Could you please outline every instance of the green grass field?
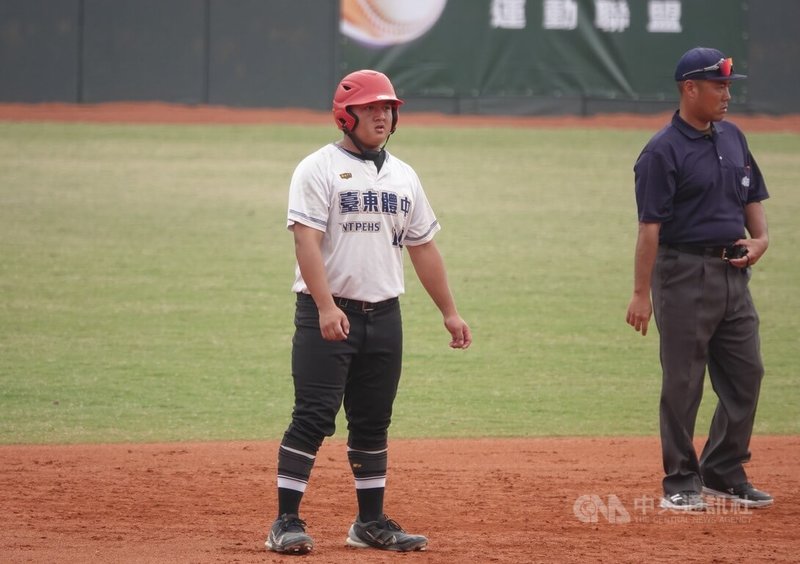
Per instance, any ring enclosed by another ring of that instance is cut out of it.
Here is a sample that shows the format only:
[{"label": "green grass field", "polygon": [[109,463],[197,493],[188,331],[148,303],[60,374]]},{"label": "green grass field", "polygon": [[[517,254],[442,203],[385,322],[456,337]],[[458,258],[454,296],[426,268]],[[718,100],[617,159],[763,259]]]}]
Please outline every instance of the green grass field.
[{"label": "green grass field", "polygon": [[[336,136],[331,126],[163,126],[0,123],[0,443],[56,443],[280,438],[289,420],[292,398],[289,358],[292,331],[294,262],[291,235],[284,229],[288,183],[296,161]],[[406,361],[392,429],[393,437],[439,437],[656,434],[660,376],[655,329],[644,339],[623,322],[630,293],[636,224],[632,164],[651,131],[401,128],[388,148],[416,168],[444,227],[438,238],[462,315],[471,323],[475,341],[470,351],[451,351],[440,317],[408,266],[405,303]],[[795,377],[800,358],[798,237],[797,218],[800,212],[800,134],[749,134],[751,144],[773,195],[766,204],[772,239],[771,250],[755,271],[751,287],[761,314],[766,372],[755,433],[800,434],[800,396]],[[698,434],[705,434],[715,398],[709,387],[698,424]]]}]

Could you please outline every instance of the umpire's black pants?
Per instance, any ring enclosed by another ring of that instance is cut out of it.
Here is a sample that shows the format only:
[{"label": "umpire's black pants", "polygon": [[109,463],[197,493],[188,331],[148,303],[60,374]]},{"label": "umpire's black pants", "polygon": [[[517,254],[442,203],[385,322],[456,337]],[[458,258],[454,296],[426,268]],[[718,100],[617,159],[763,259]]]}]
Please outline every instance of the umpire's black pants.
[{"label": "umpire's black pants", "polygon": [[[660,335],[660,356],[663,374],[660,407],[660,425],[665,476],[663,486],[666,496],[686,490],[700,492],[703,484],[716,489],[730,487],[746,481],[746,475],[742,465],[750,459],[749,446],[763,372],[758,329],[759,321],[748,287],[750,271],[734,268],[718,257],[696,255],[661,246],[659,250],[652,281],[654,314]],[[699,462],[693,444],[694,427],[702,395],[706,365],[718,402],[708,437]]]},{"label": "umpire's black pants", "polygon": [[326,436],[334,435],[336,416],[343,402],[348,423],[348,446],[356,450],[371,451],[387,448],[388,429],[401,372],[402,346],[403,339],[400,306],[396,299],[365,312],[360,302],[343,302],[340,306],[350,320],[350,333],[346,341],[326,341],[321,337],[318,310],[312,298],[306,294],[298,294],[295,317],[295,330],[292,353],[292,370],[295,393],[295,401],[291,424],[286,431],[282,445],[315,454]]}]

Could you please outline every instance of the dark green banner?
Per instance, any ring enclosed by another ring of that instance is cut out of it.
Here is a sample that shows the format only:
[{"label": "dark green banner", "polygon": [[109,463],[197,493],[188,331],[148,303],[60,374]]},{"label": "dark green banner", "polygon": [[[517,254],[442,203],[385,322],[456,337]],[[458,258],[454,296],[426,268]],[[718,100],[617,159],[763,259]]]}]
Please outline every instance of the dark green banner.
[{"label": "dark green banner", "polygon": [[[698,45],[714,47],[733,57],[736,71],[747,73],[746,3],[717,0],[342,0],[341,42],[340,47],[341,75],[365,67],[387,72],[402,97],[474,99],[487,98],[571,100],[582,99],[645,102],[673,101],[678,98],[672,75],[678,58],[687,50]],[[746,90],[737,86],[736,101],[745,101]]]}]

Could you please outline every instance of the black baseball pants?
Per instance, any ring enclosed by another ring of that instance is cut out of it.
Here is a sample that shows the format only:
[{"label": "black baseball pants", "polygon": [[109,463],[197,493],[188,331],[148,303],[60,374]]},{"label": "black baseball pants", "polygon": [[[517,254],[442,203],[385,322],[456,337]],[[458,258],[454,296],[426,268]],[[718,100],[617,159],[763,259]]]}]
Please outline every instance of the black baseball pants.
[{"label": "black baseball pants", "polygon": [[283,445],[312,454],[316,453],[325,437],[334,435],[336,416],[343,402],[348,423],[348,447],[363,451],[376,451],[386,448],[393,404],[400,379],[403,335],[399,301],[395,299],[379,304],[370,311],[360,302],[340,300],[338,305],[347,315],[350,322],[350,333],[346,341],[326,341],[321,337],[318,310],[310,295],[298,294],[295,317],[295,333],[293,338],[292,363],[295,397],[292,420],[284,436]]}]

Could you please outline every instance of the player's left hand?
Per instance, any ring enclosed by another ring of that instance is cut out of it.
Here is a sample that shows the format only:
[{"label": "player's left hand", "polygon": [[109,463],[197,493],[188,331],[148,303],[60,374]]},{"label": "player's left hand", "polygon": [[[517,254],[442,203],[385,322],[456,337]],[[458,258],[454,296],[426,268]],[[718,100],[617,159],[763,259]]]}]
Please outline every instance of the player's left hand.
[{"label": "player's left hand", "polygon": [[458,349],[466,349],[470,346],[472,339],[470,328],[460,316],[456,315],[451,317],[445,318],[444,323],[446,328],[451,335],[452,339],[449,345],[451,348]]}]

